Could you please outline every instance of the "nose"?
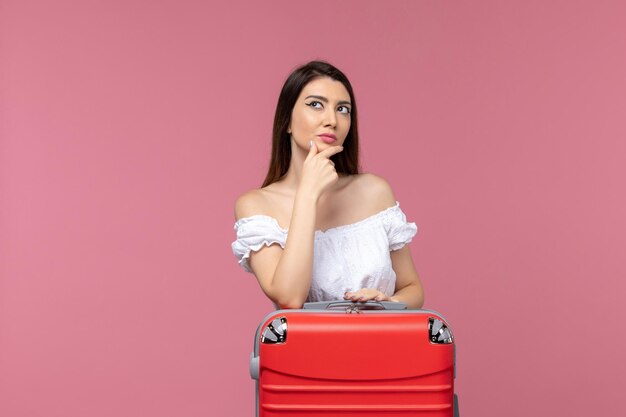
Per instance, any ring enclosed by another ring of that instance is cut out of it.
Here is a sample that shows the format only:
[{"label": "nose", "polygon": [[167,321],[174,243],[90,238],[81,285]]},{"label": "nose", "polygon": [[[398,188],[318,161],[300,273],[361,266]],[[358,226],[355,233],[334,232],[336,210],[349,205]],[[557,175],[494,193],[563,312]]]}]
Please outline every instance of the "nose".
[{"label": "nose", "polygon": [[324,116],[324,126],[329,126],[336,127],[337,122],[337,118],[335,113],[334,110],[330,109],[325,112]]}]

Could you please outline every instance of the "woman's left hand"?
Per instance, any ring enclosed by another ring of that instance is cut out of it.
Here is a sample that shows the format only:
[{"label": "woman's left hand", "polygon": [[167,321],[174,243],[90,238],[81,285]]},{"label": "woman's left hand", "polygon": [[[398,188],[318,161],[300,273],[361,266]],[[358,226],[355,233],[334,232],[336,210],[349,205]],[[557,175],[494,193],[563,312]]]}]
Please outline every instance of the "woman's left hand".
[{"label": "woman's left hand", "polygon": [[347,292],[343,295],[345,300],[350,300],[354,302],[364,302],[369,300],[380,301],[394,301],[388,296],[379,290],[372,288],[364,288],[357,291],[351,292]]}]

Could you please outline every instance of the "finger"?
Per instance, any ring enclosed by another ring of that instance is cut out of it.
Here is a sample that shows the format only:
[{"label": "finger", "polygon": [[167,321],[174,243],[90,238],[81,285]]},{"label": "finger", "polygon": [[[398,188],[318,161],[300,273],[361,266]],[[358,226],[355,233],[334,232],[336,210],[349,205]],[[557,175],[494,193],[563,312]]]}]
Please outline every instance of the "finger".
[{"label": "finger", "polygon": [[344,294],[350,298],[358,298],[364,295],[368,292],[368,288],[364,288],[359,290],[353,291],[349,291]]},{"label": "finger", "polygon": [[375,295],[376,294],[370,294],[364,290],[360,290],[352,294],[350,298],[353,302],[364,302],[372,299]]},{"label": "finger", "polygon": [[311,158],[317,154],[317,146],[315,142],[311,140],[310,142],[309,140],[310,149],[306,159],[310,159]]},{"label": "finger", "polygon": [[329,158],[333,155],[337,154],[343,150],[342,146],[336,145],[338,146],[333,146],[318,153],[319,157]]},{"label": "finger", "polygon": [[360,290],[353,293],[346,293],[353,302],[364,302],[372,300],[376,300],[377,297],[382,295],[383,301],[386,295],[377,290],[368,288],[364,288]]},{"label": "finger", "polygon": [[374,294],[363,294],[356,300],[359,302],[364,302],[372,300],[376,297],[375,296]]}]

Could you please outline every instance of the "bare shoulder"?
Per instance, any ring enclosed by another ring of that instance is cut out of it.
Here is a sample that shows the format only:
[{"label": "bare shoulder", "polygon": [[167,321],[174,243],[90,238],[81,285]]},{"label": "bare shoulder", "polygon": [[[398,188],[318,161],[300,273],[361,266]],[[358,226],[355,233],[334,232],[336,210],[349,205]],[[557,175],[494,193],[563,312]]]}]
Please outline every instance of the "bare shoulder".
[{"label": "bare shoulder", "polygon": [[[239,196],[235,204],[235,216],[236,220],[254,215],[265,215],[276,218],[280,220],[284,217],[285,210],[292,207],[293,203],[293,195],[280,184],[280,182],[275,182],[265,187],[257,189],[253,189]],[[288,225],[288,220],[284,222]]]},{"label": "bare shoulder", "polygon": [[253,189],[246,192],[238,197],[235,203],[234,215],[236,220],[238,220],[244,217],[248,217],[257,214],[263,213],[266,205],[264,193],[259,189]]},{"label": "bare shoulder", "polygon": [[374,212],[380,211],[395,205],[396,199],[391,186],[388,181],[381,177],[372,173],[364,173],[358,175],[353,182],[357,192],[361,196],[360,200],[367,204],[371,209]]}]

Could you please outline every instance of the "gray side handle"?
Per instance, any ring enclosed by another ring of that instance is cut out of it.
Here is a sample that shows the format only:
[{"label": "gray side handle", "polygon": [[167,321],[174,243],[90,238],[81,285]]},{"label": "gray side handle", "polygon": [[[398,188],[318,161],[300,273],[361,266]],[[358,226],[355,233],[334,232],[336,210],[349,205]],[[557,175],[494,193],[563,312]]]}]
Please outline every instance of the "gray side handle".
[{"label": "gray side handle", "polygon": [[392,301],[379,301],[354,302],[347,300],[334,300],[336,301],[331,301],[309,302],[304,304],[302,308],[309,310],[322,310],[345,309],[349,307],[354,307],[360,309],[367,310],[371,309],[378,310],[404,310],[407,308],[406,304]]}]

